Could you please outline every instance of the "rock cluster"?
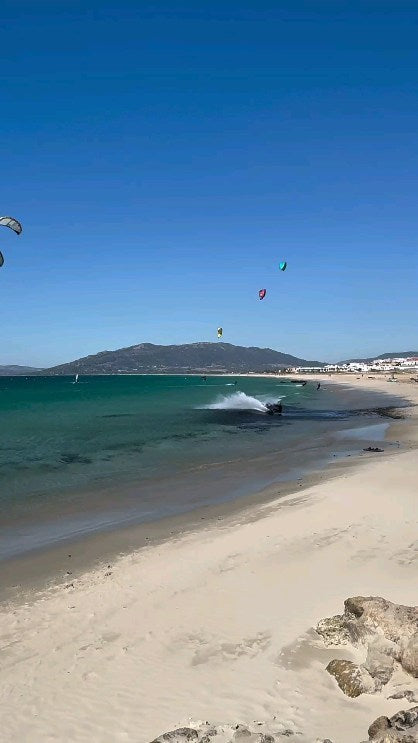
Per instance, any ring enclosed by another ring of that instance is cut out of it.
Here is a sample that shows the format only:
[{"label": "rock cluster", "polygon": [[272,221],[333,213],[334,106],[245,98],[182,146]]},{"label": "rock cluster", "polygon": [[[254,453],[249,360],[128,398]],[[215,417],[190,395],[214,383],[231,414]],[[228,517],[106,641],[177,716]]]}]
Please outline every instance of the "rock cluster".
[{"label": "rock cluster", "polygon": [[332,660],[327,667],[328,672],[334,676],[339,686],[347,696],[356,697],[363,693],[372,693],[380,690],[391,678],[396,668],[400,667],[413,677],[418,678],[418,608],[398,605],[379,597],[354,597],[346,600],[344,614],[321,620],[317,627],[317,631],[322,637],[327,646],[351,643],[365,648],[366,656],[364,663],[359,666],[348,660]]},{"label": "rock cluster", "polygon": [[377,718],[370,726],[368,730],[369,740],[375,743],[415,743],[418,739],[418,705],[408,710],[399,712],[392,716],[390,719],[384,716]]},{"label": "rock cluster", "polygon": [[[278,723],[265,723],[257,722],[247,725],[237,724],[211,725],[207,722],[195,723],[192,727],[182,727],[164,734],[155,739],[152,743],[282,743],[286,740],[301,741],[301,733],[290,730]],[[418,706],[398,712],[389,719],[383,716],[376,719],[370,726],[368,731],[369,739],[362,743],[418,743]],[[328,739],[317,739],[309,743],[333,743]]]},{"label": "rock cluster", "polygon": [[[379,597],[356,597],[346,599],[344,613],[318,622],[317,631],[327,646],[351,644],[364,649],[365,661],[359,665],[349,660],[334,659],[327,665],[327,671],[333,676],[344,693],[350,697],[356,697],[363,693],[373,693],[381,690],[391,679],[396,670],[401,671],[405,679],[410,681],[388,698],[395,699],[404,699],[410,703],[418,704],[418,691],[408,687],[414,683],[412,678],[418,678],[418,608],[398,605]],[[152,743],[282,743],[286,740],[294,740],[303,743],[308,740],[301,732],[287,727],[274,718],[271,722],[255,722],[248,724],[211,725],[207,722],[200,722],[168,732],[155,739]],[[369,738],[368,743],[418,743],[418,705],[409,709],[400,711],[391,717],[380,716],[370,726],[368,732]],[[309,739],[309,743],[332,743],[329,739],[313,741]]]},{"label": "rock cluster", "polygon": [[[274,719],[270,723],[254,722],[247,725],[239,724],[212,725],[207,722],[194,723],[192,727],[183,727],[164,734],[155,739],[152,743],[283,743],[287,741],[294,740],[298,742],[306,740],[299,731],[292,730]],[[333,743],[329,740],[319,739],[308,743]]]}]

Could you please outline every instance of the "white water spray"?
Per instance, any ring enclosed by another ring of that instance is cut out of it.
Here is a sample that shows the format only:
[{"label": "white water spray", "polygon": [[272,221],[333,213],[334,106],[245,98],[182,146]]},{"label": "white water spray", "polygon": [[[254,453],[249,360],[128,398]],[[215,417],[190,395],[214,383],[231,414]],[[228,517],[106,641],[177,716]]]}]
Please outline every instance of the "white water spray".
[{"label": "white water spray", "polygon": [[[230,395],[222,396],[217,402],[203,406],[202,407],[203,409],[216,410],[234,410],[241,411],[250,410],[266,414],[267,410],[266,404],[260,400],[254,397],[246,395],[244,392],[238,391]],[[277,398],[275,398],[273,402],[277,402]]]}]

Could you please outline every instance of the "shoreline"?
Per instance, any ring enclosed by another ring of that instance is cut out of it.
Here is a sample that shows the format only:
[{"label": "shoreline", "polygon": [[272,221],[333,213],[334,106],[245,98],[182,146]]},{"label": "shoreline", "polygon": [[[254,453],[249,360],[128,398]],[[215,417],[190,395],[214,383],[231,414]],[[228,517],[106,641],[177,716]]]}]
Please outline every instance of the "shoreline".
[{"label": "shoreline", "polygon": [[363,695],[358,699],[346,698],[324,669],[329,659],[339,654],[322,646],[313,628],[321,618],[338,612],[347,596],[379,595],[401,604],[416,604],[416,484],[418,477],[418,392],[412,387],[401,393],[412,405],[402,410],[406,419],[390,421],[389,435],[401,441],[404,448],[357,458],[354,462],[338,461],[331,477],[317,472],[317,481],[295,488],[291,484],[286,495],[252,503],[220,518],[214,516],[190,529],[155,541],[152,545],[125,553],[114,562],[68,577],[66,585],[54,584],[39,593],[32,592],[1,605],[0,634],[4,660],[1,689],[4,739],[11,743],[29,739],[78,743],[132,740],[147,743],[163,732],[188,724],[189,718],[207,720],[215,724],[277,719],[303,743],[330,738],[335,743],[353,743],[364,739],[370,720],[397,712],[405,703],[387,697],[407,682],[398,677],[380,693]]},{"label": "shoreline", "polygon": [[[127,514],[125,519],[75,536],[60,538],[48,544],[28,550],[20,554],[8,556],[1,559],[0,602],[16,600],[19,595],[27,597],[52,585],[64,585],[78,578],[85,572],[92,569],[108,569],[109,564],[128,553],[177,538],[203,527],[240,516],[245,518],[252,509],[271,503],[292,493],[300,493],[316,484],[337,478],[346,470],[366,463],[373,454],[361,451],[362,437],[353,436],[354,442],[349,449],[349,437],[341,436],[341,441],[335,431],[332,446],[324,444],[306,460],[306,448],[296,449],[291,453],[297,464],[280,474],[280,468],[274,461],[279,453],[252,460],[252,467],[264,458],[263,467],[269,466],[272,472],[271,481],[263,485],[254,483],[241,492],[208,504],[200,503],[177,513],[141,521],[138,517]],[[397,439],[406,432],[408,403],[413,402],[405,394],[397,395],[400,405],[399,409],[393,406],[393,391],[385,388],[378,391],[391,395],[391,404],[386,407],[364,409],[373,414],[379,410],[376,426],[388,426],[384,439]],[[392,443],[381,456],[391,456],[397,452]],[[223,464],[223,469],[228,472],[233,464],[236,469],[238,463]],[[352,390],[352,385],[341,378],[340,383]],[[309,381],[316,382],[316,378],[324,375],[310,376]],[[366,429],[373,427],[370,421],[366,425]],[[386,415],[395,410],[395,417]],[[194,479],[195,475],[191,472],[187,476]],[[305,457],[304,465],[298,461]],[[409,447],[406,440],[402,446]],[[329,380],[333,386],[335,380]]]}]

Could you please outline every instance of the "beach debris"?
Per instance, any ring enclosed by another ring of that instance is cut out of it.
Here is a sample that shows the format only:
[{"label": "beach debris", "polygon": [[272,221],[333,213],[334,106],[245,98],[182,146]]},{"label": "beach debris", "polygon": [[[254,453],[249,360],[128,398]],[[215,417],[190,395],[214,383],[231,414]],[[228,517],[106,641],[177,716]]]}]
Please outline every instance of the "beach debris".
[{"label": "beach debris", "polygon": [[383,452],[384,450],[378,447],[372,447],[370,446],[366,448],[363,448],[363,451],[372,452]]},{"label": "beach debris", "polygon": [[259,299],[262,300],[265,298],[267,291],[266,289],[260,289],[258,293],[259,295]]}]

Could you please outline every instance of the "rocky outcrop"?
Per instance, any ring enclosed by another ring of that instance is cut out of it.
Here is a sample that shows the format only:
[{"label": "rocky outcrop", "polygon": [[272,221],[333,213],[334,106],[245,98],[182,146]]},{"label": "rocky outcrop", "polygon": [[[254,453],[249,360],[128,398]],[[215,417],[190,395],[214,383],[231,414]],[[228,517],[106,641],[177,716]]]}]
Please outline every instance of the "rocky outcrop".
[{"label": "rocky outcrop", "polygon": [[[331,660],[326,669],[336,680],[342,691],[348,696],[354,698],[366,693],[373,693],[380,690],[391,681],[392,686],[390,699],[404,699],[411,703],[417,703],[418,692],[410,687],[418,676],[418,607],[410,607],[396,604],[379,597],[356,597],[345,600],[344,614],[324,619],[319,622],[317,629],[326,646],[351,645],[364,652],[364,663],[357,664],[350,660],[338,659]],[[329,740],[306,738],[300,730],[292,729],[274,718],[269,722],[255,722],[244,724],[211,725],[207,722],[192,723],[187,727],[178,728],[156,738],[152,743],[283,743],[285,739],[299,743],[333,743]],[[409,709],[400,711],[391,717],[380,716],[371,724],[368,731],[369,743],[418,743],[418,705]]]},{"label": "rocky outcrop", "polygon": [[358,666],[350,661],[333,660],[326,669],[335,677],[340,688],[349,696],[357,696],[365,692],[372,693],[379,690],[388,683],[396,669],[400,667],[414,677],[418,677],[418,607],[411,607],[395,604],[381,597],[355,597],[346,599],[344,614],[320,620],[316,630],[327,646],[349,644],[366,649],[366,655],[364,663]]},{"label": "rocky outcrop", "polygon": [[418,678],[418,631],[408,641],[402,654],[401,661],[403,668],[409,673],[416,678]]},{"label": "rocky outcrop", "polygon": [[[164,734],[155,739],[152,743],[282,743],[293,740],[297,743],[302,743],[307,740],[299,731],[290,729],[285,725],[274,719],[269,722],[254,722],[247,724],[235,724],[213,725],[207,722],[194,723],[192,727],[183,727]],[[328,739],[318,739],[314,741],[309,739],[309,743],[333,743]]]},{"label": "rocky outcrop", "polygon": [[416,743],[418,740],[418,706],[408,710],[403,710],[397,713],[390,718],[382,716],[376,719],[370,726],[368,731],[369,741],[373,741],[373,743]]},{"label": "rocky outcrop", "polygon": [[[207,722],[194,723],[192,727],[183,727],[164,734],[155,739],[152,743],[245,743],[282,743],[293,740],[298,743],[305,740],[309,743],[333,743],[328,739],[306,739],[300,732],[290,730],[273,719],[270,723],[254,722],[247,725],[239,724],[212,725]],[[370,726],[368,730],[369,740],[362,743],[418,743],[418,706],[411,709],[398,712],[390,718],[383,716],[376,719]]]}]

